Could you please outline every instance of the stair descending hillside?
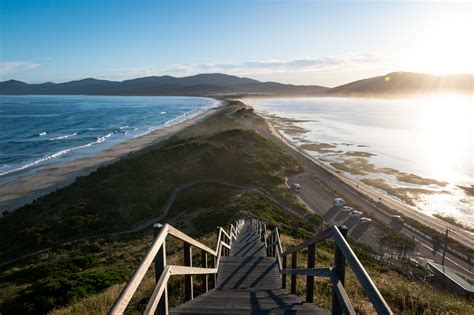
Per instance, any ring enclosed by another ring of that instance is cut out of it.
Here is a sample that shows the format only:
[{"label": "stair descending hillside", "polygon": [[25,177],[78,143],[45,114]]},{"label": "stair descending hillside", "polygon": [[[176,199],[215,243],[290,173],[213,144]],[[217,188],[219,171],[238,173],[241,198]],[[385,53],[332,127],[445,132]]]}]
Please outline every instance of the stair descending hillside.
[{"label": "stair descending hillside", "polygon": [[264,244],[260,239],[256,230],[247,220],[236,240],[232,245],[230,256],[221,258],[216,288],[170,310],[170,314],[330,314],[327,310],[322,309],[313,304],[305,302],[296,295],[290,294],[281,288],[281,278],[275,257],[266,257],[266,252]]}]

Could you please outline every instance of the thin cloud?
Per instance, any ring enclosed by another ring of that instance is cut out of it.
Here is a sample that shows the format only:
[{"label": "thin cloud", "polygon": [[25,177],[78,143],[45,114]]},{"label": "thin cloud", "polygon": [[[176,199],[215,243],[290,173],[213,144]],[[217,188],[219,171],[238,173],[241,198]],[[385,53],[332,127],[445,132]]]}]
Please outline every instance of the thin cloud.
[{"label": "thin cloud", "polygon": [[40,66],[40,64],[35,63],[27,61],[0,61],[0,76],[4,76],[10,74],[21,71],[34,69]]},{"label": "thin cloud", "polygon": [[278,73],[294,72],[321,72],[344,71],[366,69],[370,67],[378,67],[385,63],[386,59],[376,54],[363,53],[342,55],[318,58],[304,58],[289,60],[250,61],[238,62],[225,62],[205,63],[183,64],[175,64],[165,67],[135,67],[129,68],[111,69],[98,77],[102,78],[119,80],[145,76],[160,75],[186,76],[201,73],[222,72],[227,74],[242,75],[252,75]]}]

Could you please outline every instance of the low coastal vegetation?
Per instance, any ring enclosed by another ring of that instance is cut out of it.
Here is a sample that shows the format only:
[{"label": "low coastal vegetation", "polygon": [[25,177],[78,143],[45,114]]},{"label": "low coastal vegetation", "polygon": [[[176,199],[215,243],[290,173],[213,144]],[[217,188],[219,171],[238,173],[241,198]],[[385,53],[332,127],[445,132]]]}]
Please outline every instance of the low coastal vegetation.
[{"label": "low coastal vegetation", "polygon": [[[473,306],[447,290],[434,287],[427,283],[414,281],[406,277],[403,273],[393,269],[382,261],[374,258],[376,254],[366,247],[351,242],[352,247],[374,282],[395,313],[420,314],[444,313],[469,314],[474,311]],[[78,300],[66,307],[55,309],[51,314],[58,315],[87,313],[92,310],[104,313],[109,309],[124,283],[113,286],[94,295]],[[346,278],[346,288],[349,296],[358,314],[372,314],[376,312],[352,271],[347,267]],[[282,232],[281,236],[284,249],[297,244],[304,240],[313,233],[314,225],[307,231],[308,224],[302,221],[291,219],[294,223],[304,226],[298,229],[301,237],[296,238],[286,232],[293,229],[288,221],[283,220],[279,226]],[[129,312],[131,314],[140,314],[143,310],[147,300],[154,286],[154,275],[149,273],[139,291],[132,301]],[[331,309],[332,286],[329,280],[317,277],[315,287],[315,303],[327,309]],[[263,201],[267,209],[263,212],[255,208],[249,211],[240,211],[240,215],[256,216],[265,221],[271,221],[275,216],[281,219],[290,218],[269,200]],[[327,267],[333,265],[333,241],[321,242],[317,247],[317,254],[316,267]],[[184,297],[183,280],[177,277],[172,277],[170,284],[170,301],[171,305],[182,303]],[[306,277],[297,277],[297,294],[305,297]],[[215,233],[202,234],[199,239],[206,244],[213,245],[215,241]],[[298,257],[297,266],[303,269],[306,265],[306,253],[304,249]],[[426,271],[421,271],[407,262],[406,267],[410,273],[417,273],[422,277],[426,276]],[[171,261],[178,261],[183,253],[179,250],[170,256]],[[195,291],[199,292],[199,280]],[[188,227],[186,231],[192,231],[193,227]],[[290,281],[288,276],[287,288]],[[181,248],[178,244],[177,248]],[[426,294],[429,290],[430,294]]]},{"label": "low coastal vegetation", "polygon": [[[199,125],[195,126],[164,142],[128,156],[113,164],[102,167],[88,176],[79,178],[71,185],[48,195],[12,213],[0,221],[1,255],[2,261],[39,249],[50,247],[51,251],[2,269],[0,273],[0,311],[4,314],[33,313],[45,313],[54,308],[95,293],[115,283],[123,282],[141,257],[144,247],[137,245],[144,236],[140,235],[120,238],[110,234],[125,230],[146,220],[158,216],[171,193],[180,185],[194,184],[180,192],[165,221],[173,220],[176,227],[186,230],[193,236],[213,232],[216,226],[207,224],[210,217],[216,225],[238,218],[241,208],[269,214],[269,220],[276,222],[288,222],[288,228],[296,226],[289,215],[285,216],[268,205],[267,195],[271,195],[280,207],[290,207],[295,215],[307,215],[306,211],[284,187],[285,172],[295,171],[296,163],[289,155],[251,130],[237,129],[232,115],[247,115],[245,108],[229,106],[224,112]],[[73,239],[103,235],[98,240],[64,244]],[[321,218],[308,216],[307,224],[321,224]],[[219,180],[222,184],[198,183]]]},{"label": "low coastal vegetation", "polygon": [[433,216],[437,218],[447,222],[454,225],[465,229],[469,231],[474,233],[474,228],[472,228],[460,222],[455,218],[451,216],[447,215],[440,214],[438,213],[434,213]]},{"label": "low coastal vegetation", "polygon": [[[379,290],[384,297],[394,313],[407,314],[444,314],[448,313],[459,314],[471,314],[474,310],[473,306],[447,290],[441,290],[423,282],[415,282],[409,279],[402,273],[375,259],[376,254],[366,247],[351,243],[352,247],[363,265]],[[358,314],[375,314],[375,310],[351,269],[347,267],[346,272],[346,278],[345,285],[348,295]],[[315,277],[315,303],[327,309],[331,309],[332,286],[329,279]],[[333,265],[333,243],[329,241],[318,245],[317,251],[316,267],[327,267]],[[303,239],[296,239],[290,235],[282,235],[283,248],[287,248],[300,243]],[[297,295],[306,296],[306,277],[297,277]],[[303,251],[298,257],[297,266],[305,269],[307,253]],[[418,272],[417,267],[407,264],[406,268],[410,268],[411,273]],[[287,287],[289,287],[289,277],[287,277]]]},{"label": "low coastal vegetation", "polygon": [[408,204],[412,206],[416,206],[415,201],[419,193],[420,194],[433,194],[442,193],[444,192],[435,191],[427,189],[421,188],[394,187],[382,179],[371,179],[365,178],[360,181],[373,187],[380,189],[391,195],[396,197]]},{"label": "low coastal vegetation", "polygon": [[41,198],[29,205],[22,207],[0,221],[0,256],[2,260],[22,253],[49,246],[55,246],[68,239],[103,233],[119,232],[158,214],[175,188],[189,182],[215,178],[235,184],[249,185],[265,189],[270,193],[282,198],[291,198],[290,193],[285,195],[280,186],[284,184],[284,171],[293,169],[296,164],[290,157],[270,142],[259,136],[253,131],[238,129],[231,129],[206,135],[179,137],[174,137],[158,145],[128,156],[113,164],[102,167],[88,176],[78,178],[73,184],[58,191]]},{"label": "low coastal vegetation", "polygon": [[[169,140],[128,156],[113,164],[101,168],[88,176],[79,178],[76,182],[12,213],[0,221],[1,260],[45,247],[53,247],[50,251],[14,263],[0,269],[0,313],[5,314],[79,314],[106,313],[152,242],[151,227],[129,235],[109,235],[159,215],[170,194],[178,187],[182,187],[162,222],[167,222],[210,246],[215,246],[215,226],[225,226],[239,218],[256,217],[281,229],[285,248],[319,232],[325,225],[320,217],[307,211],[288,191],[284,185],[285,173],[298,171],[297,163],[280,148],[238,123],[235,118],[242,118],[264,126],[262,120],[248,108],[236,102],[209,119],[185,130]],[[412,281],[373,258],[375,254],[370,249],[354,243],[353,248],[394,311],[409,313],[474,313],[474,308],[460,298],[441,289]],[[353,274],[349,272],[347,282],[349,295],[360,313],[369,315],[373,310]],[[130,305],[130,314],[141,313],[154,286],[154,276],[151,270]],[[330,309],[331,283],[318,278],[316,288],[316,303]],[[169,284],[170,306],[182,303],[183,283],[181,277],[172,277]],[[332,243],[324,243],[318,246],[318,263],[327,267],[332,264]],[[170,264],[182,258],[182,243],[170,241],[167,252]],[[409,243],[395,234],[385,240],[391,246],[410,247]],[[64,245],[68,240],[93,235],[103,236]],[[303,295],[303,278],[299,277],[298,293]],[[299,255],[301,267],[304,263],[305,254]]]}]

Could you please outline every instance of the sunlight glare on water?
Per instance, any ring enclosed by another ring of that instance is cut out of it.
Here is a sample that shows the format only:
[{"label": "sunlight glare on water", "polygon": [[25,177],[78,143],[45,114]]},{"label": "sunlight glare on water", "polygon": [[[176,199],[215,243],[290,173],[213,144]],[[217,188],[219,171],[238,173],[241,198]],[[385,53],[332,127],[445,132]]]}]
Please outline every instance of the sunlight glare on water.
[{"label": "sunlight glare on water", "polygon": [[374,172],[363,175],[355,175],[347,172],[343,173],[358,180],[365,178],[375,178],[382,179],[392,186],[402,189],[421,189],[427,193],[409,193],[417,209],[428,214],[439,213],[454,217],[469,226],[474,227],[474,198],[468,195],[459,185],[469,187],[474,184],[474,105],[471,97],[456,95],[434,95],[423,98],[390,99],[360,98],[329,98],[322,97],[302,98],[254,99],[246,101],[259,112],[272,119],[272,115],[289,119],[290,123],[303,129],[293,129],[288,132],[280,125],[279,130],[296,144],[315,143],[332,146],[332,149],[321,151],[309,149],[310,154],[317,157],[330,167],[332,162],[347,163],[350,159],[346,153],[355,151],[370,154],[365,160],[379,168],[390,168],[401,172],[439,181],[439,183],[418,184],[414,182],[399,180],[397,176]]},{"label": "sunlight glare on water", "polygon": [[470,155],[472,159],[464,161],[469,174],[473,175],[474,171],[473,141],[474,109],[472,99],[468,97],[445,95],[421,99],[417,100],[418,116],[420,120],[420,125],[422,129],[422,143],[419,143],[423,157],[429,172],[433,177],[455,182],[469,180],[456,175],[458,173],[459,163],[462,163],[462,156]]}]

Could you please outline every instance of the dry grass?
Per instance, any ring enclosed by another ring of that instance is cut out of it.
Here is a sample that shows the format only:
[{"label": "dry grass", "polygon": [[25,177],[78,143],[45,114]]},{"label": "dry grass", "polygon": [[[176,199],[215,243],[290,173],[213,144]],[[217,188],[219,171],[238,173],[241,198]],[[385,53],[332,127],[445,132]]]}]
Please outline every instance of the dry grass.
[{"label": "dry grass", "polygon": [[[97,294],[81,299],[67,306],[55,309],[48,314],[52,315],[107,314],[122,289],[126,283],[122,283],[110,287]],[[152,266],[148,271],[139,287],[133,297],[125,314],[140,314],[143,312],[155,285],[155,278]],[[181,304],[184,298],[183,279],[179,276],[170,277],[168,284],[169,302],[170,307]],[[167,239],[167,263],[173,265],[181,265],[183,254],[181,241],[171,238]],[[209,233],[198,240],[211,248],[215,247],[216,237],[215,233]],[[199,291],[199,277],[195,276],[195,291]],[[193,259],[195,263],[199,259],[197,251]]]},{"label": "dry grass", "polygon": [[[363,257],[359,258],[379,290],[395,313],[412,314],[474,314],[474,305],[466,300],[445,290],[438,289],[430,285],[411,281],[402,275],[385,267],[376,261]],[[346,289],[357,313],[362,314],[376,314],[375,310],[352,270],[347,265],[346,270]],[[326,309],[331,309],[332,293],[332,286],[329,279],[315,277],[314,303]],[[316,267],[333,267],[333,259],[332,242],[324,242],[318,245],[316,252]],[[297,296],[306,297],[306,277],[297,276]],[[281,235],[284,250],[302,241],[287,235]],[[304,250],[298,253],[297,268],[306,268],[307,260],[307,252]],[[287,277],[287,288],[290,288],[290,277]]]},{"label": "dry grass", "polygon": [[108,311],[118,295],[125,284],[119,284],[110,287],[106,289],[100,293],[86,298],[70,306],[57,309],[53,310],[48,314],[55,315],[64,315],[69,314],[73,315],[80,314],[104,314]]}]

